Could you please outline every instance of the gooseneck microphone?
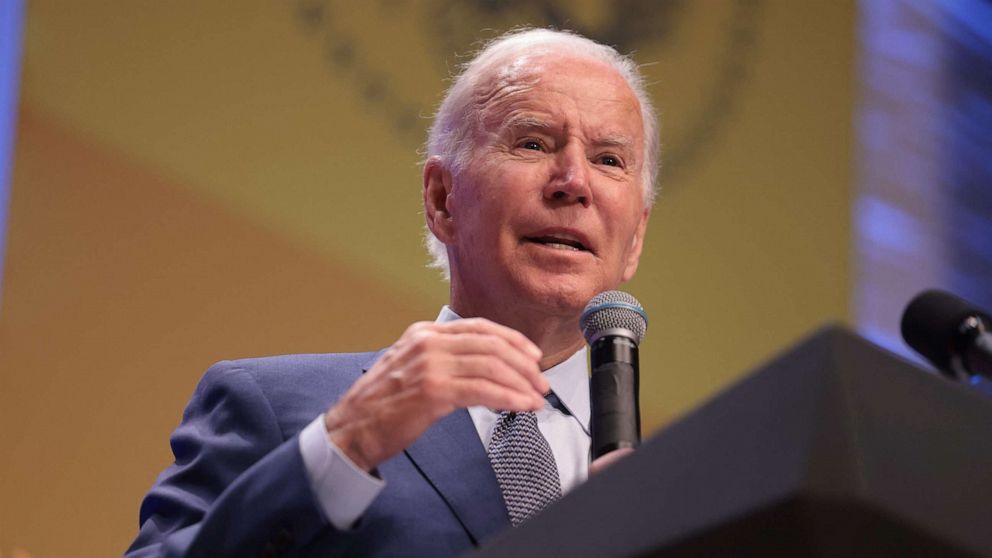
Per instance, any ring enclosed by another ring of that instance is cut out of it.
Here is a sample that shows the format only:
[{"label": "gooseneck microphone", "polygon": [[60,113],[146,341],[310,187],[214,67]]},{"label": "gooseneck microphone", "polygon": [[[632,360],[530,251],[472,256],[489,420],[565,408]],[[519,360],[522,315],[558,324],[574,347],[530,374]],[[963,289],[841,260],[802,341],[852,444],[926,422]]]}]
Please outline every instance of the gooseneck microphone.
[{"label": "gooseneck microphone", "polygon": [[595,296],[587,305],[580,318],[580,326],[590,347],[591,373],[590,384],[592,455],[594,460],[602,455],[621,448],[636,448],[640,442],[639,379],[638,346],[647,328],[647,316],[640,304],[633,296],[621,291],[607,291]]},{"label": "gooseneck microphone", "polygon": [[901,324],[902,335],[907,344],[927,359],[946,375],[957,380],[965,380],[978,374],[992,380],[992,316],[968,302],[952,294],[937,290],[927,290],[916,296],[908,305],[902,317]]}]

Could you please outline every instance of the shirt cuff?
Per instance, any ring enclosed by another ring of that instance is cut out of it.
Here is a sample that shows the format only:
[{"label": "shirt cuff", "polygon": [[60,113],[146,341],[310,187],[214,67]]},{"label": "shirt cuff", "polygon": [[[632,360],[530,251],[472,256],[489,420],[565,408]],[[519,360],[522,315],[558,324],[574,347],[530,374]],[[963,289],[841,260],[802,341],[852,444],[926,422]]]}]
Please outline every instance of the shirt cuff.
[{"label": "shirt cuff", "polygon": [[358,467],[329,439],[323,415],[320,415],[303,429],[299,437],[299,447],[310,484],[327,519],[338,530],[348,530],[361,517],[384,487],[385,481],[371,475]]}]

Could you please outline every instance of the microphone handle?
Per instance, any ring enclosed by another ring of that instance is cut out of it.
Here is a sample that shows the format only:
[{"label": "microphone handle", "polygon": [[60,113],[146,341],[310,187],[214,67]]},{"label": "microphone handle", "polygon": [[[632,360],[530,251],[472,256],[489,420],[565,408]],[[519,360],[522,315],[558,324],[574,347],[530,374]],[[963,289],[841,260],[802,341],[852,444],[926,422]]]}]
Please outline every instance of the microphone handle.
[{"label": "microphone handle", "polygon": [[636,448],[640,442],[639,379],[638,346],[634,341],[626,337],[610,335],[596,340],[591,347],[591,369],[590,388],[592,455],[593,460],[614,450],[624,448]]}]

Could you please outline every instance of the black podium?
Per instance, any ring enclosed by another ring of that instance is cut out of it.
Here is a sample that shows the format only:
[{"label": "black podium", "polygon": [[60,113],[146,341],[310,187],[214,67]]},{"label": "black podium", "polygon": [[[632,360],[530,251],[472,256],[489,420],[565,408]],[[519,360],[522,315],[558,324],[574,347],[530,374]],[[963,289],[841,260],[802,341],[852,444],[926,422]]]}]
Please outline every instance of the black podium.
[{"label": "black podium", "polygon": [[472,555],[480,557],[570,556],[575,557],[911,557],[992,556],[992,398],[918,368],[839,327],[820,331],[646,442],[636,453],[603,472],[519,528],[506,531]]}]

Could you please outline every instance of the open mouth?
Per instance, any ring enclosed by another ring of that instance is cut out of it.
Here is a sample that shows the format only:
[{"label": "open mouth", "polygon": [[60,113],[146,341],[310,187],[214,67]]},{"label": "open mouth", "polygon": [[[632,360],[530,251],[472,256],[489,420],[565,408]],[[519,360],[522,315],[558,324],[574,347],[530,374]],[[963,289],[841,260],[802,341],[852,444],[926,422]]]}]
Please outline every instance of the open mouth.
[{"label": "open mouth", "polygon": [[549,235],[547,236],[525,237],[526,241],[544,245],[550,248],[571,251],[589,251],[589,248],[577,240],[570,238]]}]

